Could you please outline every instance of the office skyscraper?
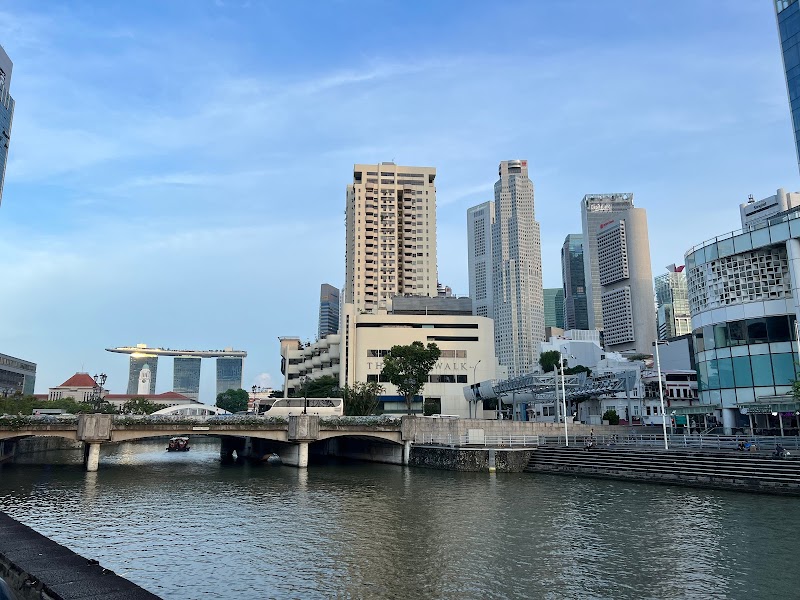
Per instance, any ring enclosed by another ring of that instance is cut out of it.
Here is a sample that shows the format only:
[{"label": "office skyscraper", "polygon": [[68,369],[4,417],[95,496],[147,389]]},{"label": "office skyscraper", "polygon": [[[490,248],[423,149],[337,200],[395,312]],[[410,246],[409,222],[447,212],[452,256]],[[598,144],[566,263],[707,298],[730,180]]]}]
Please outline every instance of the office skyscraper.
[{"label": "office skyscraper", "polygon": [[392,162],[384,162],[376,165],[354,164],[353,183],[347,186],[346,215],[346,281],[344,291],[345,303],[355,304],[357,310],[373,311],[379,307],[388,307],[393,296],[412,295],[435,297],[437,293],[436,206],[435,169],[430,167],[411,167],[399,166]]},{"label": "office skyscraper", "polygon": [[564,318],[564,295],[563,288],[544,288],[543,293],[544,319],[545,327],[556,327],[562,329],[565,327]]},{"label": "office skyscraper", "polygon": [[321,339],[329,334],[333,334],[337,333],[339,329],[340,301],[340,290],[329,284],[325,283],[321,285],[320,296],[318,339]]},{"label": "office skyscraper", "polygon": [[799,162],[800,160],[800,34],[800,3],[796,0],[775,0],[778,28],[781,46],[781,51],[786,79],[788,97],[790,105],[796,153]]},{"label": "office skyscraper", "polygon": [[10,86],[13,63],[0,45],[0,204],[2,201],[3,187],[10,142],[11,129],[12,125],[14,109],[14,101],[10,94]]},{"label": "office skyscraper", "polygon": [[646,211],[632,206],[626,210],[610,212],[596,228],[596,243],[604,337],[604,344],[609,350],[623,352],[627,351],[649,355],[653,354],[653,344],[656,339],[656,324]]},{"label": "office skyscraper", "polygon": [[689,306],[686,274],[683,265],[679,266],[673,264],[666,267],[668,272],[655,277],[655,286],[657,306],[658,336],[660,340],[691,333],[691,318]]},{"label": "office skyscraper", "polygon": [[492,237],[492,226],[494,222],[494,202],[485,202],[467,210],[468,258],[469,284],[469,293],[472,300],[474,315],[493,318]]},{"label": "office skyscraper", "polygon": [[585,330],[589,329],[587,299],[584,268],[583,235],[579,234],[569,234],[565,239],[561,252],[562,279],[564,294],[564,328],[568,330],[573,329],[580,329]]},{"label": "office skyscraper", "polygon": [[501,161],[499,168],[499,179],[495,184],[495,221],[492,227],[493,293],[496,351],[501,365],[507,366],[511,377],[528,373],[538,366],[540,345],[544,338],[544,315],[540,232],[539,223],[535,220],[533,184],[529,178],[527,160]]},{"label": "office skyscraper", "polygon": [[581,202],[581,210],[583,234],[584,277],[587,299],[588,329],[603,329],[603,318],[601,298],[600,278],[597,254],[597,236],[600,225],[606,221],[617,219],[629,209],[633,207],[633,193],[614,193],[612,194],[594,194],[586,195]]}]

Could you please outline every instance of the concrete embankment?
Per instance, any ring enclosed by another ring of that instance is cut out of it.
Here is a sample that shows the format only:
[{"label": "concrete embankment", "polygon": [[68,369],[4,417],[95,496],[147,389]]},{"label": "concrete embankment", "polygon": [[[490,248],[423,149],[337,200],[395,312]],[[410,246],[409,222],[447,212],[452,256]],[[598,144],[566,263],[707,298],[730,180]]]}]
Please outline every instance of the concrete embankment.
[{"label": "concrete embankment", "polygon": [[84,599],[125,600],[160,600],[157,596],[104,568],[95,561],[87,559],[64,547],[13,519],[0,511],[0,574],[15,594],[18,600],[80,600]]},{"label": "concrete embankment", "polygon": [[667,484],[773,494],[800,495],[800,460],[795,458],[785,459],[776,459],[767,454],[757,454],[732,451],[691,451],[624,448],[596,448],[586,452],[583,448],[541,447],[531,452],[530,460],[525,470],[532,473],[548,473],[564,475],[574,475]]},{"label": "concrete embankment", "polygon": [[493,469],[499,472],[522,472],[528,464],[533,450],[529,448],[513,449],[494,449],[459,447],[423,446],[416,445],[411,449],[409,465],[413,466],[445,470],[473,472],[486,472]]}]

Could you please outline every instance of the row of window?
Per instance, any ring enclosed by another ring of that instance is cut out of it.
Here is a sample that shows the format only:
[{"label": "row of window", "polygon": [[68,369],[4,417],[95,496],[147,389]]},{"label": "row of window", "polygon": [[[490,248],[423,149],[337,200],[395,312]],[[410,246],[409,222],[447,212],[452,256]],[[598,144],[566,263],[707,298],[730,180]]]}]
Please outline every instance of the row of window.
[{"label": "row of window", "polygon": [[791,353],[779,353],[715,359],[698,363],[699,385],[700,390],[755,387],[777,385],[790,385],[796,379],[795,362],[795,355]]},{"label": "row of window", "polygon": [[753,344],[795,341],[795,322],[796,318],[793,314],[773,317],[763,317],[734,321],[707,326],[697,329],[693,333],[696,353],[706,350]]}]

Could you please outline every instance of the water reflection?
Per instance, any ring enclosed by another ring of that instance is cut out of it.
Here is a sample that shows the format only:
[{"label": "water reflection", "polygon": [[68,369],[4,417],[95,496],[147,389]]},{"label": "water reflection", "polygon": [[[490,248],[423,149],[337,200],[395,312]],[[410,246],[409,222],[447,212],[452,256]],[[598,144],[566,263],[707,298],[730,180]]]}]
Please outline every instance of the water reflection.
[{"label": "water reflection", "polygon": [[791,499],[528,474],[456,473],[365,464],[325,464],[305,470],[283,467],[219,464],[219,440],[198,438],[189,453],[167,453],[162,439],[105,448],[98,473],[87,473],[79,466],[0,466],[0,505],[13,516],[164,597],[289,598],[367,597],[372,598],[697,598],[792,597],[795,545],[788,531],[800,516],[799,502]]}]

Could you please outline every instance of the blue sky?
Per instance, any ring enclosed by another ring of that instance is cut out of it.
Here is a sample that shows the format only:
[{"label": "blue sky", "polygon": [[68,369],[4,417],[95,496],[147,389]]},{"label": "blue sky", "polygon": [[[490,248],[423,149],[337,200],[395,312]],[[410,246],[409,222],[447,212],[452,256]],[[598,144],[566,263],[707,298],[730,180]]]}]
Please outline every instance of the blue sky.
[{"label": "blue sky", "polygon": [[[244,385],[280,383],[278,335],[315,336],[320,282],[342,285],[344,274],[344,194],[354,163],[384,161],[437,167],[439,279],[461,294],[468,294],[465,212],[468,207],[491,198],[499,160],[528,159],[542,235],[545,286],[560,286],[559,248],[566,234],[580,231],[579,201],[587,193],[633,191],[636,205],[647,209],[654,276],[696,243],[738,227],[738,202],[773,194],[778,187],[800,190],[772,0],[739,0],[468,2],[153,0],[98,1],[0,0],[0,41],[14,62],[11,91],[17,102],[0,221],[0,352],[38,362],[37,392],[44,392],[79,370],[108,372],[111,391],[125,392],[127,357],[103,352],[106,347],[140,343],[176,348],[234,348],[247,350]],[[202,399],[213,401],[213,362],[203,366]],[[159,364],[158,392],[171,389],[171,363]]]}]

